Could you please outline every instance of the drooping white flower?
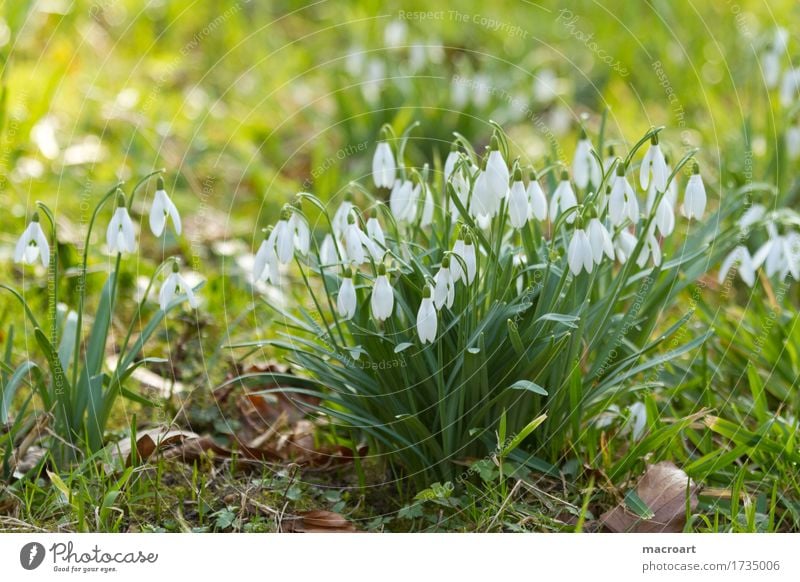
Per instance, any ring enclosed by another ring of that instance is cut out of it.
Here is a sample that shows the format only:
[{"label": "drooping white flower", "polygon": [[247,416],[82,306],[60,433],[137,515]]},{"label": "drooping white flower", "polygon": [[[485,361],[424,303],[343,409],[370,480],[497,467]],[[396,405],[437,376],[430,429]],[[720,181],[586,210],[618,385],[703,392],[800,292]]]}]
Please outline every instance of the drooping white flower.
[{"label": "drooping white flower", "polygon": [[593,149],[590,141],[582,130],[580,141],[579,139],[574,156],[573,163],[573,178],[577,186],[582,189],[586,189],[591,183],[595,188],[599,186],[602,180],[602,170],[600,165],[593,153]]},{"label": "drooping white flower", "polygon": [[106,235],[106,240],[109,250],[112,254],[117,253],[134,253],[137,247],[134,228],[127,208],[124,195],[120,191],[117,195],[117,207],[107,228]]},{"label": "drooping white flower", "polygon": [[640,184],[643,190],[647,190],[650,180],[651,174],[654,181],[656,189],[660,192],[666,191],[668,177],[669,175],[665,158],[659,144],[657,135],[653,135],[651,139],[651,144],[642,161],[640,169]]},{"label": "drooping white flower", "polygon": [[594,266],[594,262],[591,243],[587,234],[583,228],[576,228],[568,247],[568,253],[567,255],[569,268],[573,275],[578,276],[582,270],[586,270],[587,273],[591,273]]},{"label": "drooping white flower", "polygon": [[659,203],[656,212],[654,223],[661,235],[668,236],[674,231],[675,223],[675,219],[673,207],[669,200],[667,195],[665,194]]},{"label": "drooping white flower", "polygon": [[[791,274],[795,281],[800,281],[800,234],[796,232],[791,232],[783,237],[784,248],[785,270]],[[784,276],[787,274],[784,271]]]},{"label": "drooping white flower", "polygon": [[[479,170],[478,174],[474,183],[469,207],[469,211],[472,216],[477,218],[482,217],[491,217],[495,204],[491,190],[489,186],[489,181],[485,170]],[[499,200],[497,205],[499,208]]]},{"label": "drooping white flower", "polygon": [[467,234],[464,240],[463,253],[462,257],[466,265],[466,282],[468,285],[473,283],[477,272],[477,263],[476,250],[472,240],[472,235]]},{"label": "drooping white flower", "polygon": [[496,216],[500,208],[502,201],[506,197],[509,187],[509,172],[508,167],[499,149],[499,143],[497,137],[493,136],[489,153],[485,162],[485,166],[478,174],[473,189],[470,212],[475,217],[483,216],[488,217]]},{"label": "drooping white flower", "polygon": [[173,226],[177,235],[181,235],[182,227],[181,219],[177,209],[165,190],[163,178],[158,177],[156,191],[149,215],[149,224],[152,232],[156,237],[161,236],[165,228],[168,217],[172,220]]},{"label": "drooping white flower", "polygon": [[635,225],[639,219],[639,202],[633,189],[625,176],[625,169],[624,164],[620,163],[617,167],[617,173],[614,180],[608,204],[609,216],[613,225],[617,226],[623,223],[626,218],[630,220]]},{"label": "drooping white flower", "polygon": [[[577,199],[569,179],[567,172],[563,170],[560,181],[550,201],[549,216],[551,221],[555,221],[560,214],[577,205]],[[566,219],[567,223],[572,224],[575,220],[575,214],[573,211]]]},{"label": "drooping white flower", "polygon": [[434,304],[437,310],[441,310],[443,306],[452,307],[455,296],[455,281],[450,269],[450,257],[445,257],[439,270],[434,277]]},{"label": "drooping white flower", "polygon": [[350,202],[345,200],[339,206],[332,219],[332,225],[335,237],[341,237],[348,225],[348,219],[353,208],[353,204]]},{"label": "drooping white flower", "polygon": [[294,208],[289,221],[289,228],[293,236],[293,246],[303,257],[308,254],[310,246],[310,232],[306,219]]},{"label": "drooping white flower", "polygon": [[547,218],[547,210],[548,210],[546,197],[539,183],[535,172],[531,170],[528,187],[526,193],[528,198],[530,215],[540,221],[545,221]]},{"label": "drooping white flower", "polygon": [[787,155],[789,159],[793,161],[800,158],[800,125],[794,124],[786,129],[785,139]]},{"label": "drooping white flower", "polygon": [[292,260],[294,253],[294,233],[289,224],[290,216],[288,210],[283,210],[281,219],[277,223],[274,230],[275,238],[275,246],[278,259],[281,264],[288,264]]},{"label": "drooping white flower", "polygon": [[515,177],[509,193],[508,204],[508,214],[512,227],[518,229],[524,227],[527,222],[530,210],[528,196],[522,178],[521,172],[518,168],[515,172]]},{"label": "drooping white flower", "polygon": [[766,51],[762,57],[762,68],[765,86],[769,89],[772,89],[776,87],[780,78],[780,73],[781,69],[780,62],[780,55],[773,50]]},{"label": "drooping white flower", "polygon": [[352,215],[348,218],[349,222],[344,234],[344,245],[348,262],[358,265],[363,264],[366,260],[366,255],[364,251],[365,241],[369,240],[361,230],[354,217]]},{"label": "drooping white flower", "polygon": [[426,184],[423,184],[422,187],[425,194],[424,195],[423,209],[420,222],[420,226],[424,228],[431,225],[433,221],[434,209],[434,202],[430,187]]},{"label": "drooping white flower", "polygon": [[707,200],[706,192],[703,181],[699,171],[699,165],[695,163],[692,176],[690,176],[686,187],[682,212],[684,216],[690,219],[695,218],[700,219],[704,216]]},{"label": "drooping white flower", "polygon": [[410,180],[396,180],[394,185],[390,194],[390,209],[398,222],[412,222],[416,216],[417,208],[417,195],[419,191]]},{"label": "drooping white flower", "polygon": [[593,260],[596,264],[600,264],[604,253],[612,261],[615,256],[613,242],[610,234],[603,223],[597,218],[592,218],[589,222],[587,230],[592,253]]},{"label": "drooping white flower", "polygon": [[374,283],[371,298],[371,309],[373,316],[378,322],[382,322],[388,319],[392,315],[394,303],[394,297],[392,288],[386,275],[385,265],[380,264],[378,268],[378,274]]},{"label": "drooping white flower", "polygon": [[[470,188],[469,178],[466,175],[466,171],[462,168],[457,168],[451,176],[450,183],[455,193],[463,208],[468,209],[468,203]],[[451,219],[454,224],[461,216],[457,205],[451,198],[450,203],[450,207]]]},{"label": "drooping white flower", "polygon": [[181,295],[185,295],[189,303],[192,308],[197,308],[199,303],[191,287],[180,273],[177,261],[175,261],[171,272],[162,285],[159,295],[159,302],[161,310],[166,311],[170,304]]},{"label": "drooping white flower", "polygon": [[431,343],[435,340],[436,336],[438,322],[437,313],[431,295],[431,290],[427,285],[423,291],[423,297],[417,315],[416,324],[417,332],[422,343]]},{"label": "drooping white flower", "polygon": [[621,263],[625,263],[631,256],[637,244],[637,240],[635,236],[624,228],[614,239],[614,243],[617,260]]},{"label": "drooping white flower", "polygon": [[746,246],[740,244],[731,251],[724,260],[720,268],[718,279],[719,284],[723,284],[733,266],[737,264],[737,271],[741,279],[750,287],[754,286],[755,278],[755,270],[753,260]]},{"label": "drooping white flower", "polygon": [[375,185],[379,188],[390,188],[394,185],[396,169],[395,159],[390,145],[385,141],[380,141],[377,145],[372,163],[372,172]]},{"label": "drooping white flower", "polygon": [[355,313],[357,305],[357,299],[352,276],[352,274],[348,268],[343,277],[339,290],[337,301],[337,310],[340,317],[346,320],[351,320]]},{"label": "drooping white flower", "polygon": [[458,162],[460,158],[460,154],[457,148],[457,144],[454,143],[451,148],[445,161],[444,168],[443,170],[444,174],[445,181],[448,181],[452,175]]},{"label": "drooping white flower", "polygon": [[766,213],[766,208],[760,204],[753,204],[742,214],[737,223],[740,228],[744,230],[750,227],[763,219]]},{"label": "drooping white flower", "polygon": [[278,258],[275,249],[275,230],[271,227],[265,232],[265,237],[260,246],[255,256],[253,270],[253,277],[255,281],[262,281],[269,282],[276,286],[279,282],[279,271]]},{"label": "drooping white flower", "polygon": [[604,173],[608,173],[611,169],[614,163],[617,159],[614,146],[608,146],[607,151],[607,155],[603,162],[603,169],[602,167]]},{"label": "drooping white flower", "polygon": [[651,228],[645,237],[644,243],[640,251],[636,264],[641,268],[645,266],[649,258],[652,258],[653,263],[656,267],[660,266],[662,259],[662,255],[661,248],[652,228]]},{"label": "drooping white flower", "polygon": [[786,269],[787,264],[785,254],[785,247],[783,237],[779,235],[774,224],[768,223],[767,228],[769,236],[768,240],[760,247],[753,257],[753,268],[757,269],[764,265],[767,276],[771,277],[778,273],[783,273]]},{"label": "drooping white flower", "polygon": [[[331,234],[326,234],[320,248],[320,261],[326,270],[331,270],[336,268],[336,266],[339,262],[339,255],[337,251],[338,244]],[[340,253],[344,249],[339,249]]]},{"label": "drooping white flower", "polygon": [[795,102],[798,96],[798,91],[800,91],[800,69],[788,69],[784,74],[780,88],[780,102],[783,107],[788,107]]},{"label": "drooping white flower", "polygon": [[47,268],[50,262],[50,247],[44,232],[40,225],[38,213],[34,213],[30,222],[18,240],[15,248],[14,259],[15,263],[32,264],[40,257],[43,266]]},{"label": "drooping white flower", "polygon": [[386,251],[386,242],[383,230],[377,218],[373,216],[374,217],[369,218],[366,224],[367,235],[371,242],[369,248],[374,260],[378,261],[382,259]]}]

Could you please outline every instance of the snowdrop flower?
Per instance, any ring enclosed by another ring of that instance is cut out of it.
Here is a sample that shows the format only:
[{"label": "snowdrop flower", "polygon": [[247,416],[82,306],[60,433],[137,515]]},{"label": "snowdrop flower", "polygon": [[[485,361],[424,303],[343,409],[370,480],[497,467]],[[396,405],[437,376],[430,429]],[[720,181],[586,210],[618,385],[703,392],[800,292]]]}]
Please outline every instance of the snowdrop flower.
[{"label": "snowdrop flower", "polygon": [[727,277],[729,272],[734,265],[738,266],[737,271],[742,280],[750,287],[754,286],[755,278],[755,269],[752,258],[746,246],[739,245],[725,258],[720,268],[718,279],[719,284],[723,284]]},{"label": "snowdrop flower", "polygon": [[582,270],[586,270],[587,273],[591,273],[594,266],[594,262],[591,243],[587,234],[583,228],[576,228],[568,247],[568,262],[569,268],[574,276],[579,275]]},{"label": "snowdrop flower", "polygon": [[785,269],[787,271],[791,274],[795,281],[800,281],[800,235],[796,232],[792,232],[783,237],[784,249],[784,257],[786,262]]},{"label": "snowdrop flower", "polygon": [[305,256],[308,254],[310,245],[310,232],[306,219],[294,208],[289,221],[289,228],[293,238],[293,246],[301,255]]},{"label": "snowdrop flower", "polygon": [[270,282],[274,285],[279,284],[279,273],[278,258],[275,249],[276,230],[270,227],[265,231],[265,236],[256,254],[253,269],[253,276],[255,281],[261,281]]},{"label": "snowdrop flower", "polygon": [[633,189],[625,176],[625,169],[624,164],[620,162],[617,167],[617,172],[613,184],[608,204],[609,216],[613,225],[617,226],[623,223],[626,218],[636,225],[639,219],[639,206],[637,197]]},{"label": "snowdrop flower", "polygon": [[[464,169],[458,167],[451,176],[450,181],[456,196],[461,203],[462,207],[467,208],[468,198],[469,200],[470,185],[469,180]],[[460,216],[460,212],[454,201],[451,198],[450,203],[451,222],[456,222]]]},{"label": "snowdrop flower", "polygon": [[[475,249],[472,240],[472,236],[468,233],[460,233],[459,237],[454,245],[452,253],[461,259],[456,258],[451,261],[451,270],[453,281],[462,281],[466,284],[471,284],[476,276],[477,265]],[[463,268],[466,267],[466,272]]]},{"label": "snowdrop flower", "polygon": [[431,295],[431,290],[427,285],[423,291],[423,298],[417,316],[416,324],[417,332],[422,343],[433,343],[436,336],[438,320],[437,319],[437,313]]},{"label": "snowdrop flower", "polygon": [[332,270],[339,261],[339,254],[344,250],[340,248],[338,243],[331,234],[326,234],[320,248],[320,260],[326,270]]},{"label": "snowdrop flower", "polygon": [[477,270],[477,260],[475,247],[473,243],[472,237],[469,233],[465,236],[464,241],[463,252],[462,257],[466,264],[466,284],[472,284],[476,276]]},{"label": "snowdrop flower", "polygon": [[373,157],[372,168],[373,180],[377,188],[390,188],[394,185],[396,169],[395,159],[390,145],[385,140],[378,143]]},{"label": "snowdrop flower", "polygon": [[281,264],[287,264],[292,260],[294,252],[294,233],[289,225],[289,221],[291,217],[289,209],[285,207],[281,214],[281,218],[277,223],[275,227],[275,245],[277,257]]},{"label": "snowdrop flower", "polygon": [[637,244],[637,240],[635,236],[627,230],[622,230],[614,240],[614,244],[616,253],[617,260],[621,263],[625,263],[632,254]]},{"label": "snowdrop flower", "polygon": [[168,217],[172,220],[173,226],[177,235],[181,235],[182,227],[181,219],[176,207],[168,195],[165,190],[163,178],[159,176],[157,180],[157,186],[149,216],[149,223],[152,233],[157,237],[161,236],[165,228]]},{"label": "snowdrop flower", "polygon": [[333,229],[335,237],[340,237],[344,232],[348,224],[348,218],[353,207],[352,203],[348,201],[343,201],[338,208],[333,217],[332,222]]},{"label": "snowdrop flower", "polygon": [[586,189],[590,183],[596,187],[599,186],[602,180],[602,170],[600,164],[593,154],[592,145],[583,129],[577,145],[573,161],[573,178],[577,186],[582,189]]},{"label": "snowdrop flower", "polygon": [[117,195],[117,207],[107,228],[106,237],[107,245],[111,253],[133,253],[136,249],[136,241],[134,229],[127,207],[124,194],[118,190]]},{"label": "snowdrop flower", "polygon": [[703,181],[699,171],[699,165],[695,162],[692,175],[689,179],[686,187],[682,211],[684,216],[690,219],[694,218],[701,219],[704,214],[707,201],[706,193]]},{"label": "snowdrop flower", "polygon": [[738,221],[738,225],[742,230],[746,230],[751,226],[762,220],[766,213],[766,208],[762,205],[758,204],[754,204],[745,211]]},{"label": "snowdrop flower", "polygon": [[509,192],[508,207],[508,212],[511,225],[517,229],[523,228],[527,222],[530,210],[528,197],[522,178],[521,170],[517,168],[514,174],[514,181]]},{"label": "snowdrop flower", "polygon": [[610,234],[601,221],[597,218],[593,218],[589,221],[588,228],[588,238],[592,252],[592,256],[594,263],[599,265],[602,259],[604,253],[609,259],[613,260],[615,256],[613,241]]},{"label": "snowdrop flower", "polygon": [[15,250],[14,259],[15,263],[32,264],[40,257],[43,266],[47,268],[50,261],[50,248],[46,237],[39,221],[39,215],[35,211],[30,222],[18,240]]},{"label": "snowdrop flower", "polygon": [[425,193],[424,197],[423,208],[420,224],[423,228],[431,225],[433,221],[434,207],[434,202],[430,188],[427,183],[423,183],[422,188]]},{"label": "snowdrop flower", "polygon": [[607,151],[607,155],[603,162],[603,172],[605,173],[609,172],[617,158],[615,154],[615,150],[614,146],[608,146]]},{"label": "snowdrop flower", "polygon": [[[555,221],[558,215],[573,207],[577,206],[577,200],[573,189],[566,171],[562,171],[561,175],[561,179],[551,199],[549,213],[550,220]],[[575,220],[575,212],[567,217],[566,222],[572,224]]]},{"label": "snowdrop flower", "polygon": [[[509,188],[509,182],[510,176],[508,167],[499,149],[499,140],[494,135],[491,141],[490,150],[486,164],[485,173],[487,177],[487,183],[492,199],[498,208],[501,200],[505,198]],[[496,209],[493,214],[496,214]]]},{"label": "snowdrop flower", "polygon": [[649,258],[652,257],[653,263],[656,267],[660,266],[662,259],[662,255],[660,246],[656,238],[652,228],[651,228],[646,237],[638,258],[636,263],[641,269],[645,266]]},{"label": "snowdrop flower", "polygon": [[383,322],[391,316],[393,311],[394,301],[393,291],[386,275],[386,267],[381,263],[378,267],[378,274],[373,287],[371,298],[371,308],[373,316],[378,322]]},{"label": "snowdrop flower", "polygon": [[346,320],[351,320],[355,313],[357,304],[357,299],[352,276],[350,269],[346,269],[343,276],[337,299],[337,310],[340,317]]},{"label": "snowdrop flower", "polygon": [[540,221],[545,221],[547,218],[547,201],[544,193],[538,180],[535,172],[531,167],[529,179],[529,183],[526,194],[528,198],[530,215]]},{"label": "snowdrop flower", "polygon": [[785,138],[787,154],[790,160],[795,160],[800,158],[800,126],[794,124],[787,128]]},{"label": "snowdrop flower", "polygon": [[458,151],[456,143],[453,143],[444,164],[444,175],[445,181],[449,180],[455,169],[456,165],[460,158],[460,154]]},{"label": "snowdrop flower", "polygon": [[764,54],[762,57],[762,68],[765,85],[768,89],[772,89],[777,86],[780,76],[780,55],[771,46]]},{"label": "snowdrop flower", "polygon": [[655,225],[662,236],[668,236],[674,231],[675,219],[673,207],[666,193],[662,198],[658,205],[654,222]]},{"label": "snowdrop flower", "polygon": [[374,217],[369,218],[366,224],[367,235],[371,243],[368,247],[372,255],[374,260],[378,261],[382,259],[385,253],[386,243],[384,232],[377,218],[373,216]]},{"label": "snowdrop flower", "polygon": [[450,257],[444,256],[441,266],[434,278],[434,304],[437,310],[441,310],[443,306],[452,307],[455,296],[455,281],[450,270]]},{"label": "snowdrop flower", "polygon": [[409,222],[413,221],[416,215],[416,207],[418,190],[414,188],[413,183],[409,180],[396,180],[390,194],[390,208],[393,214],[398,221],[402,221]]},{"label": "snowdrop flower", "polygon": [[777,273],[785,271],[786,261],[784,254],[785,248],[783,237],[779,235],[774,224],[770,223],[767,227],[769,238],[759,249],[755,254],[752,261],[754,269],[757,269],[764,265],[767,276],[772,277]]},{"label": "snowdrop flower", "polygon": [[[351,215],[348,219],[348,225],[344,234],[344,244],[347,258],[350,263],[358,265],[363,264],[366,260],[366,255],[364,251],[365,241],[369,240],[364,234],[355,220],[355,217]],[[370,246],[368,243],[367,247],[369,250]]]},{"label": "snowdrop flower", "polygon": [[169,305],[178,297],[182,294],[186,295],[186,298],[192,308],[198,308],[198,301],[191,287],[179,272],[179,266],[177,261],[174,261],[171,274],[167,277],[162,286],[159,295],[159,303],[162,311],[166,311]]},{"label": "snowdrop flower", "polygon": [[666,191],[668,177],[669,175],[664,155],[660,147],[657,134],[651,137],[651,144],[642,161],[640,169],[640,184],[643,190],[647,190],[650,180],[651,174],[654,181],[657,191],[662,192]]},{"label": "snowdrop flower", "polygon": [[796,99],[798,95],[798,90],[800,90],[800,69],[790,69],[785,72],[780,87],[780,101],[782,106],[789,107]]}]

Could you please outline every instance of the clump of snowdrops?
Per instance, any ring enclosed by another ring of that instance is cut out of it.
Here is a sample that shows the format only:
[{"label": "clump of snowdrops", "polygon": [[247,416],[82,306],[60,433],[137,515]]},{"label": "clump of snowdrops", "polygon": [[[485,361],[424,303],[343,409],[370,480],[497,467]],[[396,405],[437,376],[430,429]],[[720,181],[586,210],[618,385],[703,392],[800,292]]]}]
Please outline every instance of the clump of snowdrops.
[{"label": "clump of snowdrops", "polygon": [[255,259],[255,278],[286,288],[302,282],[310,300],[287,310],[276,305],[275,337],[239,345],[254,348],[268,345],[280,348],[300,374],[269,374],[281,387],[268,389],[319,397],[318,412],[327,415],[348,439],[366,438],[394,470],[419,484],[453,477],[457,460],[489,454],[497,442],[496,433],[524,436],[543,413],[548,419],[527,437],[519,459],[535,469],[551,471],[568,444],[579,439],[586,423],[627,393],[659,386],[658,375],[644,374],[699,346],[705,336],[672,341],[669,351],[660,348],[690,317],[682,312],[659,328],[659,314],[674,306],[679,292],[692,282],[681,269],[704,259],[708,236],[684,238],[675,234],[677,222],[685,216],[687,227],[713,232],[706,223],[707,193],[692,150],[671,169],[659,139],[661,127],[648,132],[620,158],[599,159],[603,136],[595,144],[582,132],[571,165],[515,159],[503,130],[496,125],[487,150],[479,153],[458,133],[443,164],[407,164],[408,131],[399,138],[385,125],[373,156],[371,188],[353,183],[334,211],[310,193],[301,193],[283,208],[278,221],[266,229]]},{"label": "clump of snowdrops", "polygon": [[[138,251],[137,229],[130,215],[130,208],[137,193],[148,180],[157,175],[157,185],[148,217],[149,226],[154,236],[161,237],[170,223],[178,236],[182,229],[179,211],[167,193],[159,171],[144,177],[126,196],[120,183],[109,190],[94,207],[82,247],[82,261],[78,274],[78,306],[74,311],[59,302],[59,290],[65,283],[58,255],[57,218],[46,204],[39,201],[15,247],[14,261],[23,265],[41,264],[42,269],[34,273],[32,290],[20,289],[4,284],[0,285],[18,300],[32,329],[33,345],[22,362],[13,367],[13,327],[10,333],[2,370],[2,423],[13,422],[1,443],[6,462],[12,450],[11,442],[18,428],[25,424],[28,412],[38,403],[44,413],[52,415],[50,452],[56,463],[70,463],[82,454],[96,451],[103,446],[104,432],[115,401],[121,396],[144,405],[154,404],[125,386],[132,373],[144,364],[167,361],[162,358],[143,357],[142,350],[168,312],[186,299],[193,308],[199,305],[194,290],[182,275],[177,258],[169,258],[156,268],[122,338],[113,369],[107,364],[106,352],[115,312],[120,304],[117,291],[120,273],[126,259]],[[90,248],[96,245],[92,238],[95,223],[104,218],[108,221],[104,236],[105,251],[114,258],[113,269],[109,272],[95,309],[87,305]],[[44,317],[36,312],[28,296],[46,286],[48,311]],[[150,292],[159,275],[167,271],[159,292],[158,309],[154,311],[147,305]],[[12,405],[21,388],[27,385],[32,389],[21,408],[12,414]],[[87,336],[84,329],[87,320],[92,323]]]}]

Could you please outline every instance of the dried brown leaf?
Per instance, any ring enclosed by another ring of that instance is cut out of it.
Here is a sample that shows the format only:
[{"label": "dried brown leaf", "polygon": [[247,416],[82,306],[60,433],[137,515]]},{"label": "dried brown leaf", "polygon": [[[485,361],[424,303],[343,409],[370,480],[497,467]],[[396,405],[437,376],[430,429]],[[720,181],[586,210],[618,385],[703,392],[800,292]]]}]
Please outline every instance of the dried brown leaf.
[{"label": "dried brown leaf", "polygon": [[351,533],[356,531],[355,525],[340,514],[325,510],[313,510],[298,513],[297,515],[284,519],[282,524],[285,531],[295,533]]},{"label": "dried brown leaf", "polygon": [[697,487],[682,470],[669,461],[664,461],[648,467],[636,486],[636,492],[639,497],[650,509],[654,515],[651,519],[644,519],[629,510],[624,502],[601,515],[600,520],[606,528],[613,532],[656,533],[675,533],[683,531],[686,514],[686,498],[688,489],[690,509],[694,510],[697,506]]}]

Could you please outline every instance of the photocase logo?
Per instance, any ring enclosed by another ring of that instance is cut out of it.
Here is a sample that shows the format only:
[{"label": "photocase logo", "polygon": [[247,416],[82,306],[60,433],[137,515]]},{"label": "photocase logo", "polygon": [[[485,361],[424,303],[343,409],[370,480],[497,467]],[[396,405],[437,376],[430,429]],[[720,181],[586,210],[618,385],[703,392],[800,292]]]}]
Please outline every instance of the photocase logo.
[{"label": "photocase logo", "polygon": [[20,552],[20,562],[23,568],[27,570],[33,570],[41,565],[45,557],[45,549],[43,545],[37,542],[30,542],[23,546]]}]

